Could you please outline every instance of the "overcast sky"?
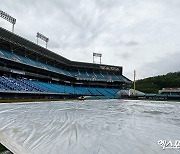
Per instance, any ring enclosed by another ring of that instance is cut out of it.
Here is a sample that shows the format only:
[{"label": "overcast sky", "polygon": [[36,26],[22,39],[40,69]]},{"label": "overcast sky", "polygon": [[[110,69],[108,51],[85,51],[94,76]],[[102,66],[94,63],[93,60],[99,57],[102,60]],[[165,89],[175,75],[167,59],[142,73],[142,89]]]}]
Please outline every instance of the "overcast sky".
[{"label": "overcast sky", "polygon": [[[92,62],[92,53],[95,52],[102,53],[102,63],[112,65],[123,66],[123,74],[133,80],[133,70],[136,70],[138,79],[161,74],[165,74],[169,72],[180,71],[180,0],[1,0],[0,5],[0,9],[6,12],[16,18],[17,22],[15,26],[15,33],[24,37],[36,43],[36,33],[39,32],[50,38],[48,46],[49,49],[71,60],[74,60],[88,62]],[[11,25],[0,17],[0,26],[11,31]],[[40,45],[45,46],[44,42],[40,42]]]}]

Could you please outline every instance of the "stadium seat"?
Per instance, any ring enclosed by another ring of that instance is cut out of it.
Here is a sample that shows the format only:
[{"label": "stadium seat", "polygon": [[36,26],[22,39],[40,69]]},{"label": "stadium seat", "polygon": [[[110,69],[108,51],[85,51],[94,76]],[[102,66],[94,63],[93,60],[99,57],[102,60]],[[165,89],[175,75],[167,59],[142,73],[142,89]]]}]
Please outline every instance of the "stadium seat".
[{"label": "stadium seat", "polygon": [[99,73],[95,73],[96,78],[101,80],[105,80],[104,76],[102,76],[100,72]]},{"label": "stadium seat", "polygon": [[75,77],[79,77],[79,72],[77,71],[71,71],[73,70],[69,71],[72,76]]},{"label": "stadium seat", "polygon": [[83,78],[89,78],[89,77],[87,73],[87,72],[80,71],[80,77]]},{"label": "stadium seat", "polygon": [[0,90],[9,90],[9,88],[8,88],[0,82]]},{"label": "stadium seat", "polygon": [[97,91],[103,95],[108,97],[109,98],[114,98],[115,96],[115,95],[105,90],[108,90],[105,88],[96,88]]},{"label": "stadium seat", "polygon": [[102,95],[102,94],[98,92],[95,88],[89,87],[87,88],[88,90],[91,94],[92,95]]},{"label": "stadium seat", "polygon": [[128,82],[128,81],[124,76],[120,75],[110,74],[98,72],[88,71],[87,72],[85,71],[72,70],[70,71],[65,70],[58,67],[43,63],[37,60],[31,59],[27,57],[7,51],[0,49],[0,58],[7,58],[14,61],[24,63],[28,65],[29,65],[43,69],[50,70],[50,71],[62,74],[69,76],[71,76],[84,79],[87,80],[98,80],[117,81]]},{"label": "stadium seat", "polygon": [[[91,95],[91,94],[86,87],[76,87],[74,88],[81,92],[81,94],[86,95]],[[75,91],[76,91],[76,90],[75,89]]]},{"label": "stadium seat", "polygon": [[23,91],[34,92],[55,93],[63,93],[75,95],[94,96],[101,96],[104,98],[116,98],[116,94],[119,90],[120,89],[100,88],[89,87],[77,86],[73,86],[57,84],[44,82],[41,81],[31,80],[20,78],[16,78],[10,77],[0,76],[0,89],[1,91],[4,90]]}]

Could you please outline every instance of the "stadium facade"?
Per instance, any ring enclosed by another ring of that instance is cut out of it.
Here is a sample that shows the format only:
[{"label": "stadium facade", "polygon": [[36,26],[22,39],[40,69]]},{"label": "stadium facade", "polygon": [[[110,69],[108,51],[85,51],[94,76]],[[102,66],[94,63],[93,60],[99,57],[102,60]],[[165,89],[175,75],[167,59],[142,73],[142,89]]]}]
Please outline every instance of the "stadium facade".
[{"label": "stadium facade", "polygon": [[84,96],[89,96],[99,98],[118,98],[117,92],[125,88],[132,82],[122,74],[122,67],[116,66],[106,65],[100,64],[88,63],[73,61],[69,60],[55,53],[32,42],[24,38],[2,28],[0,28],[0,99],[7,98],[62,98],[66,98]]}]

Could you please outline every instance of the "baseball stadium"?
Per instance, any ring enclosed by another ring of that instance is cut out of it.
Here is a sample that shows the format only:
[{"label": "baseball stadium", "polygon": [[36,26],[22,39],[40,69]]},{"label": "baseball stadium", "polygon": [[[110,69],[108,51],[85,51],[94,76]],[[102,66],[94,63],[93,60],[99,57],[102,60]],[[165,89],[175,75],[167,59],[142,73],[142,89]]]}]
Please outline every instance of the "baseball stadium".
[{"label": "baseball stadium", "polygon": [[70,60],[59,55],[52,51],[51,51],[16,34],[0,27],[0,95],[1,99],[33,99],[44,98],[59,99],[84,97],[101,98],[120,98],[117,93],[121,90],[126,88],[131,81],[122,74],[123,68],[119,66],[115,66],[100,64],[79,62]]},{"label": "baseball stadium", "polygon": [[[165,88],[159,91],[159,94],[145,94],[135,89],[136,82],[134,73],[134,89],[132,89],[132,81],[123,74],[123,67],[105,64],[101,62],[102,53],[92,53],[93,63],[83,62],[68,59],[61,55],[66,51],[61,50],[61,53],[54,48],[47,46],[50,39],[37,31],[37,43],[26,38],[32,33],[29,29],[27,36],[25,30],[14,32],[16,20],[8,14],[0,10],[0,17],[8,21],[12,24],[12,31],[2,24],[0,28],[0,154],[99,154],[142,154],[147,153],[170,154],[177,154],[180,147],[179,133],[180,123],[180,107],[179,102],[167,100],[173,98],[179,99],[179,88]],[[45,48],[41,45],[40,39],[46,43]],[[48,6],[48,10],[53,8],[48,3],[43,1]],[[132,66],[134,62],[128,59],[128,63]],[[23,14],[20,7],[17,12]],[[58,36],[51,42],[57,42]],[[100,63],[94,60],[100,57]],[[11,9],[7,4],[3,7]],[[81,59],[79,53],[76,60]],[[17,2],[17,6],[24,2]],[[42,30],[42,32],[48,32],[49,30]],[[73,46],[69,51],[73,49],[77,51]],[[27,11],[24,4],[23,9]],[[109,15],[110,10],[106,9]],[[103,52],[109,47],[105,47]],[[66,41],[71,43],[74,41]],[[159,100],[154,100],[159,97]]]}]

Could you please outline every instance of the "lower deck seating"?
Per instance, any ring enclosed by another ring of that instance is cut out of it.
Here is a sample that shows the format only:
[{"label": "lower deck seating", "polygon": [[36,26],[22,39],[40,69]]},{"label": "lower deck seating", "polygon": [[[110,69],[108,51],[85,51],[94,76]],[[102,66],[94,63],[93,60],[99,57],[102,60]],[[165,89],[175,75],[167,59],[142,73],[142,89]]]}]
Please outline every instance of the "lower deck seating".
[{"label": "lower deck seating", "polygon": [[[110,98],[114,98],[115,96],[115,95],[107,91],[108,88],[103,89],[105,88],[96,88],[97,91],[103,95],[109,97]],[[106,90],[105,91],[105,89],[106,89]]]},{"label": "lower deck seating", "polygon": [[4,85],[0,83],[0,90],[8,90],[10,89],[4,86]]},{"label": "lower deck seating", "polygon": [[89,95],[93,95],[89,92],[88,88],[84,87],[76,87],[77,90],[78,88],[79,92],[80,90],[82,94]]},{"label": "lower deck seating", "polygon": [[44,82],[33,80],[18,78],[8,77],[4,76],[0,76],[0,91],[6,90],[19,91],[34,92],[39,93],[63,93],[72,95],[89,96],[103,96],[107,98],[115,98],[116,94],[119,90],[120,89],[105,88],[101,88],[95,87],[97,88],[92,87],[74,86],[57,84]]},{"label": "lower deck seating", "polygon": [[91,94],[91,95],[98,96],[102,95],[102,94],[98,92],[95,88],[89,87],[87,88],[88,90]]}]

